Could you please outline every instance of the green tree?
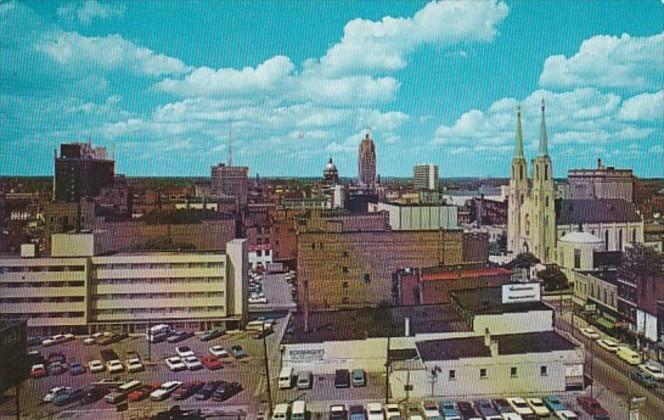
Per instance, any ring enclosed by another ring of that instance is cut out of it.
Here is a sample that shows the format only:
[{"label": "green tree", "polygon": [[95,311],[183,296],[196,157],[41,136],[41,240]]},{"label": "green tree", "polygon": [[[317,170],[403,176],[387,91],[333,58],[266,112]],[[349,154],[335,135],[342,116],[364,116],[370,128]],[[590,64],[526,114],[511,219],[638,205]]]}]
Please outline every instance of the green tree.
[{"label": "green tree", "polygon": [[543,281],[545,291],[549,291],[562,290],[568,288],[568,280],[566,276],[558,267],[552,266],[547,266],[544,270],[538,273],[538,277]]},{"label": "green tree", "polygon": [[534,266],[540,263],[540,260],[530,252],[521,252],[505,266],[509,269],[529,269]]}]

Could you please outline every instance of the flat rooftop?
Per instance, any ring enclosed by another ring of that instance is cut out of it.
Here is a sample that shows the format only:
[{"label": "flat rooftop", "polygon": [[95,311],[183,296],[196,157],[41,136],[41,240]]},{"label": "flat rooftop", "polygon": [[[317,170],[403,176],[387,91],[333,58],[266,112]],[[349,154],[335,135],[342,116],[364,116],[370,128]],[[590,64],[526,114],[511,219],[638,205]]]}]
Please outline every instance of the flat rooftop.
[{"label": "flat rooftop", "polygon": [[599,279],[613,285],[618,285],[617,272],[616,270],[602,270],[600,271],[586,271],[582,272],[582,273]]},{"label": "flat rooftop", "polygon": [[512,271],[504,268],[496,267],[470,268],[463,268],[455,270],[442,270],[439,268],[436,267],[432,268],[422,269],[422,281],[447,281],[471,278],[489,277],[496,276],[511,276]]},{"label": "flat rooftop", "polygon": [[405,318],[409,318],[410,332],[411,336],[418,334],[463,331],[471,331],[449,304],[439,305],[406,306],[377,308],[369,308],[316,312],[309,312],[309,332],[304,332],[304,313],[300,311],[292,315],[290,321],[283,338],[282,344],[318,343],[328,341],[346,341],[382,337],[405,337]]},{"label": "flat rooftop", "polygon": [[502,303],[502,287],[491,287],[489,288],[471,289],[454,291],[450,292],[451,299],[465,309],[477,315],[481,314],[485,315],[490,314],[517,313],[541,310],[546,310],[551,311],[551,308],[540,301],[507,303]]},{"label": "flat rooftop", "polygon": [[[490,339],[498,341],[498,355],[514,355],[532,353],[546,353],[556,351],[564,351],[573,350],[578,348],[573,342],[553,331],[546,331],[542,332],[500,335],[494,336]],[[455,360],[466,358],[491,357],[490,348],[484,345],[484,336],[450,339],[422,341],[415,343],[422,361]]]}]

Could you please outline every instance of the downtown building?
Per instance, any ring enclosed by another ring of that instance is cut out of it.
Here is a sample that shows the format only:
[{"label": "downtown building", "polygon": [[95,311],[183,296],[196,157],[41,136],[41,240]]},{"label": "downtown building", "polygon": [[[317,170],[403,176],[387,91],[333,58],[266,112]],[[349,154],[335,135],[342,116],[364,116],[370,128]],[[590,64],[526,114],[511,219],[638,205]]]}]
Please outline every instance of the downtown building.
[{"label": "downtown building", "polygon": [[60,157],[55,156],[55,173],[53,185],[53,200],[61,202],[77,202],[85,197],[97,197],[104,187],[113,186],[115,174],[115,162],[108,158],[107,150],[103,147],[92,148],[91,143],[71,143],[60,145]]},{"label": "downtown building", "polygon": [[368,132],[359,145],[358,174],[358,182],[360,186],[375,187],[377,182],[376,162],[376,154],[375,145]]},{"label": "downtown building", "polygon": [[0,257],[0,315],[7,320],[27,319],[30,335],[46,335],[64,332],[82,334],[103,331],[143,332],[147,326],[158,323],[167,323],[175,327],[201,330],[223,325],[240,325],[245,322],[247,311],[247,248],[245,240],[236,239],[229,242],[224,253],[200,252],[139,252],[98,255],[93,234],[54,234],[51,256],[35,257],[29,245],[25,247],[22,256]]},{"label": "downtown building", "polygon": [[249,167],[244,167],[232,166],[221,163],[211,167],[211,182],[210,193],[217,197],[235,197],[238,206],[241,207],[247,204],[248,198],[248,177]]},{"label": "downtown building", "polygon": [[427,163],[418,164],[413,167],[413,173],[414,187],[418,190],[423,190],[434,191],[438,190],[439,176],[439,170],[438,165]]}]

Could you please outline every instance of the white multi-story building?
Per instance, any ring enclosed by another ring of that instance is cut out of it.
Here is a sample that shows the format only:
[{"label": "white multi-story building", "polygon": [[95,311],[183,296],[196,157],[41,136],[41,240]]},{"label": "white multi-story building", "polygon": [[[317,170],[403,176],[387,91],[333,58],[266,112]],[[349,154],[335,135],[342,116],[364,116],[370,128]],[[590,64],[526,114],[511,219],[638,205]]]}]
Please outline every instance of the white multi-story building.
[{"label": "white multi-story building", "polygon": [[194,329],[207,329],[227,323],[240,324],[246,321],[247,307],[247,240],[235,239],[227,244],[226,253],[164,252],[134,253],[94,256],[92,234],[53,235],[53,255],[49,257],[0,258],[0,312],[5,318],[27,319],[31,334],[49,334],[62,331],[81,333],[96,331],[119,330],[127,332],[140,332],[153,323],[167,323],[177,328]]},{"label": "white multi-story building", "polygon": [[437,165],[429,163],[425,163],[421,164],[418,164],[413,167],[414,179],[414,185],[416,189],[423,190],[437,190],[439,181],[439,169]]},{"label": "white multi-story building", "polygon": [[441,205],[417,204],[404,204],[396,202],[379,202],[369,210],[378,211],[388,211],[391,230],[425,230],[454,229],[458,228],[458,223],[457,216],[458,210],[457,206]]}]

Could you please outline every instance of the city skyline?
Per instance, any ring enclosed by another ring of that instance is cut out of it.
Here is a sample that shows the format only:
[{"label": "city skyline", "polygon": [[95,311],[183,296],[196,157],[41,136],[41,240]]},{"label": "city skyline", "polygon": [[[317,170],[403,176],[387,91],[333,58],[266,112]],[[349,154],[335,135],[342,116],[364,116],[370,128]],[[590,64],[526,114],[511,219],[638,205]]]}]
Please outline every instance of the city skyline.
[{"label": "city skyline", "polygon": [[439,165],[441,177],[468,176],[508,177],[514,142],[517,104],[521,105],[526,160],[536,157],[540,100],[546,99],[550,149],[556,177],[564,176],[568,169],[593,167],[598,157],[611,166],[632,168],[639,177],[664,177],[662,136],[664,95],[660,53],[664,47],[664,5],[654,2],[595,3],[555,2],[532,5],[525,2],[441,2],[349,3],[343,9],[327,3],[206,4],[194,3],[108,3],[93,1],[64,3],[4,2],[0,5],[2,59],[0,109],[0,175],[52,175],[53,149],[66,142],[87,141],[116,150],[116,172],[134,176],[207,176],[210,166],[226,160],[229,130],[232,136],[235,163],[263,176],[319,176],[331,155],[343,178],[357,176],[358,145],[368,129],[376,144],[378,175],[410,177],[412,166],[424,160]]}]

